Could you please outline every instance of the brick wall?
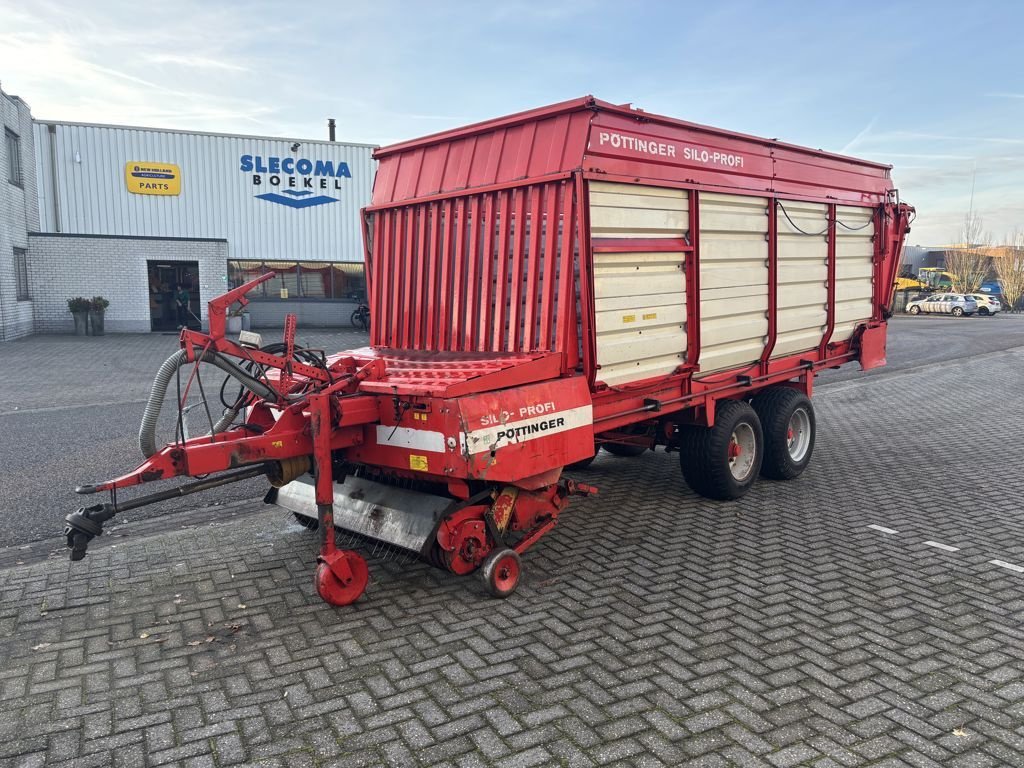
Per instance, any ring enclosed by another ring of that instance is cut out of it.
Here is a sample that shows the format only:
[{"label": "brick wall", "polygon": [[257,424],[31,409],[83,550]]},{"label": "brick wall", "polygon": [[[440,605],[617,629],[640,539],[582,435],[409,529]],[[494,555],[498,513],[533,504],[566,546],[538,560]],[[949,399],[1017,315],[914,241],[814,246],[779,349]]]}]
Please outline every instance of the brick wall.
[{"label": "brick wall", "polygon": [[221,240],[204,240],[91,236],[30,233],[29,271],[30,289],[33,295],[35,332],[40,333],[73,333],[74,325],[66,304],[67,299],[76,296],[91,297],[101,294],[111,302],[105,316],[105,331],[110,332],[147,332],[151,330],[147,261],[198,261],[201,316],[205,328],[207,324],[207,300],[226,291],[228,243]]},{"label": "brick wall", "polygon": [[[19,301],[17,296],[13,248],[29,248],[28,232],[39,228],[39,219],[35,169],[36,165],[31,114],[28,105],[15,96],[9,96],[0,89],[0,155],[0,340],[9,340],[30,334],[33,329],[33,300]],[[22,177],[22,187],[8,182],[8,162],[4,129],[8,129],[20,136],[20,154]]]}]

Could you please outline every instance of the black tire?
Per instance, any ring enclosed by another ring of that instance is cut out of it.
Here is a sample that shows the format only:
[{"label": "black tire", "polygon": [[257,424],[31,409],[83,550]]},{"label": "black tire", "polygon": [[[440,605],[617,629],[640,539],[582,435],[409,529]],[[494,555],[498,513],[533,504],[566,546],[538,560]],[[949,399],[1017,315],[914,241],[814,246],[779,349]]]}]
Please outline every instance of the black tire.
[{"label": "black tire", "polygon": [[644,446],[620,443],[603,443],[602,447],[611,454],[621,457],[638,457],[648,449]]},{"label": "black tire", "polygon": [[990,313],[987,307],[980,307],[977,313],[981,316],[988,316]]},{"label": "black tire", "polygon": [[952,307],[951,314],[955,317],[960,317],[964,315],[964,311],[962,307]]},{"label": "black tire", "polygon": [[[811,400],[804,394],[794,389],[785,387],[770,387],[757,394],[751,402],[761,421],[764,438],[764,449],[760,475],[773,480],[791,480],[803,473],[810,461],[814,449],[816,434],[816,418]],[[797,433],[790,436],[791,427]]]},{"label": "black tire", "polygon": [[917,315],[921,313],[921,308],[916,305],[911,307],[908,311],[909,313],[913,315]]},{"label": "black tire", "polygon": [[[732,500],[744,496],[756,481],[761,465],[763,453],[763,438],[761,424],[756,412],[750,405],[741,401],[727,400],[717,403],[715,415],[715,425],[710,428],[693,426],[683,427],[679,433],[680,463],[683,476],[688,485],[698,494],[707,498],[719,500]],[[747,431],[753,442],[753,460],[740,478],[734,473],[730,449],[733,443],[733,437],[737,430]]]},{"label": "black tire", "polygon": [[293,512],[293,516],[296,522],[298,523],[308,530],[315,531],[319,529],[319,522],[317,518],[312,518]]}]

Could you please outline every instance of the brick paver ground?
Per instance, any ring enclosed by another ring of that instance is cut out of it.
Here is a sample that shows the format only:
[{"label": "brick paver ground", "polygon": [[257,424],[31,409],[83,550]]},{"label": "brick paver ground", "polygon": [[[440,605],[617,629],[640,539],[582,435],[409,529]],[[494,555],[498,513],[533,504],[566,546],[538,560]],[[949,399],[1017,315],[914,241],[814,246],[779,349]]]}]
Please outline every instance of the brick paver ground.
[{"label": "brick paver ground", "polygon": [[[371,559],[372,583],[359,603],[343,610],[326,607],[312,591],[315,540],[280,512],[246,504],[242,513],[165,532],[149,521],[121,539],[107,539],[78,565],[23,549],[0,570],[0,766],[281,765],[477,765],[924,766],[1019,766],[1024,760],[1024,574],[989,562],[1024,564],[1024,461],[1018,440],[1024,421],[1024,350],[1011,350],[866,380],[835,383],[818,391],[819,440],[811,467],[799,481],[761,484],[739,503],[713,503],[697,498],[682,485],[675,456],[659,452],[630,460],[605,455],[580,476],[601,487],[601,496],[573,503],[557,529],[524,557],[524,584],[506,602],[487,599],[475,579]],[[920,414],[941,403],[941,422],[922,425]]]}]

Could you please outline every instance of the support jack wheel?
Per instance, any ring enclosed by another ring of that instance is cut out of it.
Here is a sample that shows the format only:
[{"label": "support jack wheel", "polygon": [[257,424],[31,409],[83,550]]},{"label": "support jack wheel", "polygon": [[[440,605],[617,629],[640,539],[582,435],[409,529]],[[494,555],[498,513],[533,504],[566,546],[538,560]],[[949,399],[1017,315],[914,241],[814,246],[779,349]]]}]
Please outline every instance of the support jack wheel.
[{"label": "support jack wheel", "polygon": [[516,590],[521,577],[521,563],[519,554],[512,549],[501,549],[493,552],[487,557],[480,569],[481,576],[488,591],[493,596],[499,598],[506,598]]},{"label": "support jack wheel", "polygon": [[365,559],[354,551],[336,551],[335,556],[330,564],[322,561],[318,564],[315,572],[314,581],[317,592],[324,601],[333,606],[346,606],[356,601],[364,592],[368,582],[369,572]]}]

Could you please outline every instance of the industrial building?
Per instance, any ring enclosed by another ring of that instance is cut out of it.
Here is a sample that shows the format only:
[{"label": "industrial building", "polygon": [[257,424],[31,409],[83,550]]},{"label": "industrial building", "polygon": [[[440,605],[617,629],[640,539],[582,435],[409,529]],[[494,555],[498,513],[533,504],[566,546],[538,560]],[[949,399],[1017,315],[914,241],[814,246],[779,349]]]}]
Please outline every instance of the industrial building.
[{"label": "industrial building", "polygon": [[74,329],[66,300],[75,296],[107,298],[106,329],[113,332],[175,331],[181,323],[174,304],[179,287],[189,292],[188,325],[205,326],[208,299],[271,268],[278,276],[262,286],[248,308],[253,326],[279,326],[287,313],[295,313],[306,327],[345,324],[355,304],[365,298],[360,209],[369,203],[375,169],[372,145],[64,122],[33,119],[25,101],[0,91],[4,138],[0,162],[5,178],[0,184],[0,338],[8,340],[31,333],[69,333]]}]

